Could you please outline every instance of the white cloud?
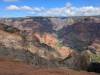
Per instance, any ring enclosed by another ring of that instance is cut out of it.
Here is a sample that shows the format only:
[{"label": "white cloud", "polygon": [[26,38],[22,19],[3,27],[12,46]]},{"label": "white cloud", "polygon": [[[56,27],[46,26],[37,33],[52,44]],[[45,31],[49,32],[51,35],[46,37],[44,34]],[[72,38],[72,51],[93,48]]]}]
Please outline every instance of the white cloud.
[{"label": "white cloud", "polygon": [[21,6],[11,5],[7,7],[6,6],[6,10],[14,10],[12,11],[16,10],[20,11],[18,10],[22,11],[24,10],[25,11],[32,11],[34,9],[32,7],[26,6]]},{"label": "white cloud", "polygon": [[32,13],[34,14],[38,13],[36,14],[40,15],[42,14],[42,16],[87,16],[96,15],[100,15],[100,7],[87,6],[83,7],[78,7],[72,6],[72,4],[71,3],[67,3],[64,7],[59,8],[55,8],[45,9],[45,11],[41,11],[37,13],[37,12]]},{"label": "white cloud", "polygon": [[15,5],[11,5],[5,8],[8,10],[19,10],[20,8]]},{"label": "white cloud", "polygon": [[20,10],[24,10],[31,11],[33,10],[33,8],[28,6],[23,6],[19,7]]},{"label": "white cloud", "polygon": [[29,10],[27,11],[25,12],[29,12],[31,14],[41,16],[85,16],[96,15],[100,15],[100,7],[87,6],[83,7],[78,7],[72,6],[72,4],[71,3],[67,3],[64,7],[52,8],[37,7],[23,6],[22,6],[11,5],[5,8],[8,10],[16,10],[20,11],[18,10],[22,11]]},{"label": "white cloud", "polygon": [[79,13],[83,14],[84,15],[100,15],[100,7],[97,7],[89,6],[87,7],[81,7],[79,11]]},{"label": "white cloud", "polygon": [[2,0],[5,2],[15,2],[20,0]]}]

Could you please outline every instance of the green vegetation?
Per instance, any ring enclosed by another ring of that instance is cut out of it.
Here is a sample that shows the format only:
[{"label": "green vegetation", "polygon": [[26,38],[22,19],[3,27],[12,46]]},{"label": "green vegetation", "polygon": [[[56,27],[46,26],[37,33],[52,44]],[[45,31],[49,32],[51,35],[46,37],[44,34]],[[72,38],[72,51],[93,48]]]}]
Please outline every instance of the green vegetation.
[{"label": "green vegetation", "polygon": [[6,28],[5,31],[13,33],[14,31],[14,29],[9,27],[10,28]]},{"label": "green vegetation", "polygon": [[61,48],[63,45],[59,40],[56,46],[57,48]]},{"label": "green vegetation", "polygon": [[100,64],[100,55],[92,54],[91,54],[90,58],[91,56],[91,62],[99,62]]}]

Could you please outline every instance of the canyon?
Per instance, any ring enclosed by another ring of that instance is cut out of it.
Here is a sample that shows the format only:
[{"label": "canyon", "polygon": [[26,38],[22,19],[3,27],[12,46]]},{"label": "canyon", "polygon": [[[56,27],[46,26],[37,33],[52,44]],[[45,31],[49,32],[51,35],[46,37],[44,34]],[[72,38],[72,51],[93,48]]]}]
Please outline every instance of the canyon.
[{"label": "canyon", "polygon": [[[11,60],[15,62],[22,62],[22,63],[31,65],[33,67],[41,69],[42,68],[58,68],[62,69],[62,68],[66,69],[81,70],[87,71],[89,65],[94,62],[96,63],[100,63],[100,17],[95,16],[83,17],[79,16],[81,17],[31,17],[7,18],[1,18],[0,21],[0,58],[3,59]],[[99,68],[97,69],[100,69],[100,67],[98,66]],[[69,70],[68,70],[69,72],[71,71]],[[70,75],[72,74],[67,74]],[[88,74],[91,75],[93,74]]]}]

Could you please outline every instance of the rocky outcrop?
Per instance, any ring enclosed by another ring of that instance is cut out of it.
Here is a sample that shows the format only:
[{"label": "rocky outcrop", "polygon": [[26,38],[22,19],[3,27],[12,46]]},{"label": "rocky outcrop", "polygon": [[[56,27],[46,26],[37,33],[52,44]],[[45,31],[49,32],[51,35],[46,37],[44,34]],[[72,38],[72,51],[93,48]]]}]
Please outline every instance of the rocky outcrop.
[{"label": "rocky outcrop", "polygon": [[[41,57],[47,60],[58,60],[58,59],[62,60],[70,56],[71,54],[72,49],[71,51],[71,49],[63,46],[62,47],[58,47],[59,42],[58,42],[59,40],[51,34],[47,33],[45,33],[41,35],[37,33],[34,33],[30,34],[31,32],[20,30],[18,30],[16,28],[12,27],[5,24],[1,24],[0,35],[0,47],[5,49],[5,48],[17,50],[29,51],[30,52],[33,54],[36,54]],[[10,31],[12,32],[7,31],[9,27],[9,29],[11,29]],[[15,29],[16,29],[16,31],[14,31]]]},{"label": "rocky outcrop", "polygon": [[[4,19],[0,20],[0,57],[3,57],[13,59],[17,61],[17,60],[19,61],[20,60],[24,62],[33,64],[33,66],[44,67],[68,67],[74,69],[78,69],[78,70],[82,69],[86,70],[86,69],[90,63],[91,59],[91,52],[93,53],[97,53],[98,55],[100,47],[99,49],[100,42],[99,44],[100,38],[100,33],[99,35],[100,29],[100,23],[98,22],[99,18],[91,17],[87,18],[83,17],[77,17],[66,19],[68,18],[53,18],[47,17],[49,18],[39,17],[30,17],[26,18],[16,18],[10,19],[12,18]],[[67,23],[66,24],[67,20],[70,21],[71,19],[71,22]],[[84,66],[85,64],[85,68]],[[55,23],[56,22],[58,23]]]},{"label": "rocky outcrop", "polygon": [[[69,47],[66,47],[61,44],[58,39],[51,34],[48,34],[46,33],[41,36],[38,34],[36,34],[34,35],[37,40],[42,44],[45,43],[43,44],[47,45],[52,48],[57,52],[52,54],[55,54],[52,56],[55,56],[55,58],[59,58],[64,59],[70,56],[72,51]],[[59,56],[57,55],[56,54],[56,53],[60,55]],[[63,46],[58,46],[61,45]],[[46,57],[47,57],[47,56],[46,55]],[[51,59],[52,59],[52,58],[51,57]]]},{"label": "rocky outcrop", "polygon": [[63,42],[64,44],[69,46],[77,50],[81,50],[79,51],[83,50],[86,50],[88,46],[89,46],[95,42],[95,40],[96,40],[100,41],[99,37],[100,39],[100,32],[99,34],[100,30],[100,23],[96,23],[95,21],[92,22],[86,21],[84,22],[79,22],[69,26],[63,28],[63,29],[59,31],[60,33],[59,32],[59,37],[63,39]]},{"label": "rocky outcrop", "polygon": [[[56,38],[49,34],[43,34],[42,38],[39,34],[34,33],[33,36],[35,36],[38,41],[39,45],[43,44],[42,43],[48,46],[50,46],[50,47],[55,49],[56,50],[51,53],[50,51],[40,50],[41,49],[44,47],[40,48],[37,47],[33,45],[35,44],[32,44],[32,39],[34,39],[34,37],[30,40],[28,39],[31,39],[26,37],[32,37],[32,35],[30,36],[28,36],[29,34],[25,36],[26,35],[22,36],[23,33],[25,33],[24,31],[22,34],[15,34],[15,32],[10,33],[4,30],[0,30],[0,36],[1,34],[0,39],[1,48],[3,46],[7,48],[11,48],[23,50],[23,49],[26,50],[30,51],[34,54],[39,54],[41,58],[42,57],[49,59],[54,59],[55,57],[55,59],[59,57],[60,59],[60,56],[63,56],[63,59],[69,56],[67,56],[66,54],[65,57],[63,53],[67,53],[69,54],[67,55],[70,55],[70,53],[68,53],[68,52],[67,49],[64,48],[64,47],[60,49],[58,50],[57,46],[58,40]],[[59,50],[63,50],[64,52],[60,53],[62,52]],[[43,55],[46,53],[47,53],[47,55]],[[57,51],[58,53],[59,55],[57,55]],[[20,33],[22,31],[18,32]],[[51,58],[50,57],[51,55]]]}]

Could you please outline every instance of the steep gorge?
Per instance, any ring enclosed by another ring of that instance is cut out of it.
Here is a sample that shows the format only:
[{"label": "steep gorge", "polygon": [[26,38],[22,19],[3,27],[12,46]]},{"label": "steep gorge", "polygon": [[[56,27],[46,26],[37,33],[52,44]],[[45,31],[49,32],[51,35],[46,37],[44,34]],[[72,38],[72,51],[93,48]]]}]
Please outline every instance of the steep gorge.
[{"label": "steep gorge", "polygon": [[[24,62],[28,64],[32,64],[35,67],[48,67],[46,68],[55,67],[62,68],[62,67],[66,68],[70,68],[80,70],[86,70],[88,65],[91,63],[90,58],[90,54],[95,53],[99,56],[100,48],[100,42],[99,44],[100,38],[100,24],[98,20],[96,19],[100,19],[100,18],[92,17],[94,18],[89,17],[83,18],[85,17],[81,17],[81,21],[77,18],[72,18],[73,21],[74,19],[73,23],[69,24],[66,23],[66,22],[68,18],[63,18],[65,19],[59,18],[53,18],[47,17],[49,18],[39,17],[31,17],[29,18],[20,18],[10,19],[12,18],[6,19],[1,19],[0,22],[0,58],[6,58],[11,59],[15,61],[20,61]],[[59,21],[60,21],[60,23],[56,22]],[[75,20],[75,24],[74,22]],[[58,24],[55,24],[56,23]]]}]

